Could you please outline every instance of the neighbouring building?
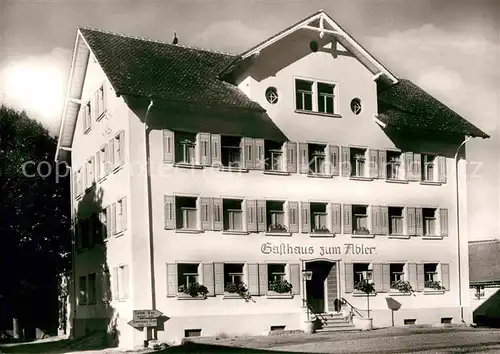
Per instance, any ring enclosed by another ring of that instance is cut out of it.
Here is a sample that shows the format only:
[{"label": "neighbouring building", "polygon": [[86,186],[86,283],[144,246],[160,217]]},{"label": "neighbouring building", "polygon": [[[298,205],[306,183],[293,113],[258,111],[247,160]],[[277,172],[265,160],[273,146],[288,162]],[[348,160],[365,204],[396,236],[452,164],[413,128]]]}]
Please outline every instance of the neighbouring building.
[{"label": "neighbouring building", "polygon": [[[81,27],[77,32],[66,103],[62,119],[56,160],[70,161],[72,170],[72,200],[75,225],[74,288],[77,304],[71,316],[73,331],[77,336],[93,330],[111,330],[122,348],[140,347],[148,337],[173,342],[189,336],[260,334],[277,329],[294,330],[303,329],[308,310],[313,318],[336,318],[337,313],[367,317],[366,296],[356,289],[362,279],[372,279],[377,292],[369,297],[373,326],[472,322],[469,295],[465,146],[460,152],[456,170],[454,155],[466,136],[485,138],[489,136],[408,80],[395,76],[324,12],[319,11],[241,54],[228,54]],[[132,326],[133,310],[154,309],[162,312],[158,325],[145,331]],[[460,236],[457,227],[457,170],[460,195]],[[393,314],[388,306],[388,298],[400,305]]]},{"label": "neighbouring building", "polygon": [[471,308],[473,311],[473,322],[479,325],[484,325],[496,327],[500,327],[500,239],[491,240],[469,241],[469,260],[470,290]]}]

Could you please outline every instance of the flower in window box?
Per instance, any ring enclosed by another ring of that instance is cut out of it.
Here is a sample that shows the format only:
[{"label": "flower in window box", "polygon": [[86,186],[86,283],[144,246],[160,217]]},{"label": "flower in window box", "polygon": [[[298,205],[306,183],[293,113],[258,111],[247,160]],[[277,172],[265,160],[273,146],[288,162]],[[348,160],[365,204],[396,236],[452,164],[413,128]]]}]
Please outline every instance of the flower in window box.
[{"label": "flower in window box", "polygon": [[272,291],[281,294],[290,293],[292,289],[292,286],[288,281],[284,280],[275,280],[272,282],[270,282],[269,287],[269,291]]},{"label": "flower in window box", "polygon": [[424,284],[425,288],[429,288],[435,290],[444,290],[446,289],[442,286],[441,286],[440,282],[436,281],[434,281],[428,280],[427,282],[426,280]]},{"label": "flower in window box", "polygon": [[320,227],[316,227],[313,229],[313,233],[330,233],[330,231],[326,226],[322,226]]},{"label": "flower in window box", "polygon": [[178,288],[178,293],[186,293],[186,286],[184,285],[180,285]]},{"label": "flower in window box", "polygon": [[397,281],[392,282],[390,288],[398,291],[402,293],[414,293],[414,291],[411,285],[408,281],[399,280]]},{"label": "flower in window box", "polygon": [[240,295],[245,294],[246,294],[248,290],[245,285],[246,284],[241,283],[235,284],[237,283],[227,283],[225,288],[225,292],[232,293],[234,294],[235,293]]},{"label": "flower in window box", "polygon": [[268,227],[269,232],[287,232],[287,228],[283,225],[279,224],[273,224]]},{"label": "flower in window box", "polygon": [[353,233],[358,234],[369,234],[369,230],[367,228],[363,227],[360,228],[353,231],[355,232]]}]

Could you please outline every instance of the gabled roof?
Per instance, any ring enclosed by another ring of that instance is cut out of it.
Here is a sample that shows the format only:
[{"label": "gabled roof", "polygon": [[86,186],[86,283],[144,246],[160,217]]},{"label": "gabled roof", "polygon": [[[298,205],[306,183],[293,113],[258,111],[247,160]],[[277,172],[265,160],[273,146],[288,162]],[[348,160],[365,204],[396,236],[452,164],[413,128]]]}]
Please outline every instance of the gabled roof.
[{"label": "gabled roof", "polygon": [[500,240],[489,240],[485,241],[479,241],[469,242],[469,280],[471,285],[487,284],[491,284],[495,283],[500,284]]},{"label": "gabled roof", "polygon": [[322,36],[327,35],[332,36],[346,49],[350,52],[375,75],[385,75],[391,82],[396,83],[398,79],[378,60],[371,54],[352,37],[323,10],[319,11],[301,20],[258,44],[244,52],[227,65],[219,75],[223,77],[239,66],[244,61],[287,36],[301,29],[317,31]]},{"label": "gabled roof", "polygon": [[430,131],[466,135],[474,137],[489,138],[489,136],[478,128],[409,80],[405,79],[399,79],[399,82],[391,86],[378,94],[378,98],[379,114],[377,118],[385,124],[404,129]]},{"label": "gabled roof", "polygon": [[117,93],[177,101],[191,102],[216,105],[225,105],[246,108],[263,110],[257,103],[251,100],[235,86],[217,79],[217,74],[230,62],[235,59],[234,55],[143,39],[87,28],[79,28],[80,32]]}]

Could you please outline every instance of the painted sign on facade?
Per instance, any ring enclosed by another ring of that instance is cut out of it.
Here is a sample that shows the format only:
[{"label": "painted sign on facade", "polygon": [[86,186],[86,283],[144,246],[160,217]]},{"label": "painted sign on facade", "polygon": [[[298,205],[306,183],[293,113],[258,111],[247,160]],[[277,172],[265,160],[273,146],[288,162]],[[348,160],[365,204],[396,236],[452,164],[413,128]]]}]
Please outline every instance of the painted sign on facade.
[{"label": "painted sign on facade", "polygon": [[343,243],[342,245],[330,246],[317,246],[299,245],[285,244],[287,243],[274,244],[270,242],[267,242],[261,245],[261,251],[263,254],[278,255],[307,255],[311,256],[316,255],[322,256],[331,255],[372,255],[376,254],[376,246],[367,246],[363,244],[349,243]]}]

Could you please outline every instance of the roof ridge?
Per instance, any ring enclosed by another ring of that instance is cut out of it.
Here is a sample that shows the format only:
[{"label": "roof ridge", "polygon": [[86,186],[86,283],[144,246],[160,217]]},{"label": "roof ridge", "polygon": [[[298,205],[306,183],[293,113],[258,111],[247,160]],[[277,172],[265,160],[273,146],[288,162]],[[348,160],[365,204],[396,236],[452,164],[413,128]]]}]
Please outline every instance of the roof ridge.
[{"label": "roof ridge", "polygon": [[487,240],[479,240],[469,241],[469,244],[473,244],[486,243],[496,243],[500,242],[500,240],[498,239],[491,239]]},{"label": "roof ridge", "polygon": [[139,40],[157,43],[164,44],[172,46],[181,47],[188,49],[190,49],[207,52],[226,55],[233,56],[237,56],[240,54],[235,53],[225,52],[212,49],[208,49],[199,47],[180,44],[173,44],[168,42],[155,39],[147,37],[140,37],[112,31],[92,27],[80,25],[77,26],[78,30],[85,29],[103,33],[134,39]]}]

